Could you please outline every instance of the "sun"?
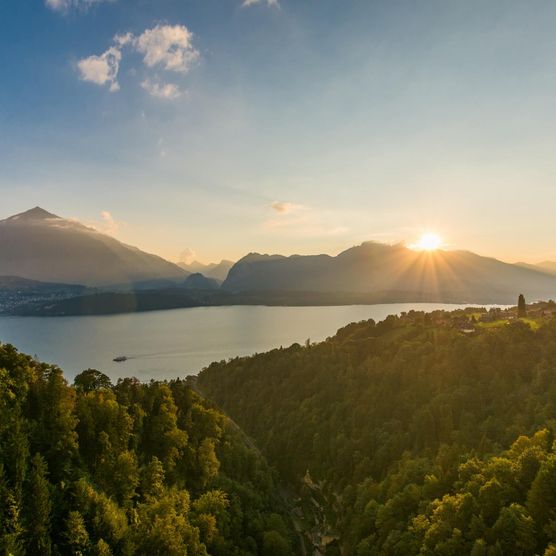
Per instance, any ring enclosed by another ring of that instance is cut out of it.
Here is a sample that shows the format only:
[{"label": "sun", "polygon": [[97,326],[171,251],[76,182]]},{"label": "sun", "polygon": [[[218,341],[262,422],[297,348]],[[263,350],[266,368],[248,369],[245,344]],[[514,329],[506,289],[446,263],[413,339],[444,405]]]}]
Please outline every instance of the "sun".
[{"label": "sun", "polygon": [[428,232],[423,234],[416,244],[414,246],[415,250],[430,251],[434,251],[440,248],[443,243],[441,238],[437,234]]}]

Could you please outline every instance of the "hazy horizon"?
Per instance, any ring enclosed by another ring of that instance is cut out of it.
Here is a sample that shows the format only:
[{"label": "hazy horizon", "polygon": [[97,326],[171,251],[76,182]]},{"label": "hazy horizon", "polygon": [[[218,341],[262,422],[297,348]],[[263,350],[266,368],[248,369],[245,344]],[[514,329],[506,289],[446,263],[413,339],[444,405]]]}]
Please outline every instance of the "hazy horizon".
[{"label": "hazy horizon", "polygon": [[134,246],[176,262],[184,251],[205,263],[226,259],[235,260],[249,252],[292,254],[336,253],[364,241],[415,243],[424,232],[438,233],[446,248],[468,250],[510,262],[556,260],[553,178],[556,172],[554,121],[556,78],[554,67],[556,5],[544,0],[534,10],[520,2],[429,2],[424,4],[322,0],[319,4],[289,0],[147,0],[139,5],[131,0],[49,0],[30,2],[9,0],[0,6],[0,60],[5,71],[0,96],[0,189],[3,218],[38,205],[61,216],[75,218]]},{"label": "hazy horizon", "polygon": [[[392,246],[401,245],[411,250],[420,251],[424,250],[433,253],[437,251],[472,251],[468,249],[450,246],[439,236],[426,232],[412,242],[402,240],[396,241],[383,241],[372,239],[363,240],[356,244],[346,245],[335,251],[312,252],[302,253],[297,251],[287,252],[256,251],[252,250],[247,251],[235,259],[227,257],[211,260],[204,260],[193,250],[187,249],[173,258],[165,257],[161,253],[151,252],[175,264],[184,264],[188,266],[197,264],[206,266],[229,262],[235,263],[250,253],[257,253],[265,255],[281,255],[287,257],[301,255],[328,255],[334,257],[351,248],[367,243],[377,243]],[[63,216],[47,210],[42,207],[37,206],[22,212],[6,216],[0,215],[0,221],[38,209],[45,210],[53,215],[63,219],[80,223],[96,231],[118,239],[114,230],[104,229],[98,223],[89,221],[82,221],[74,217],[67,218]],[[505,260],[495,254],[475,253],[481,256],[494,258],[510,264],[523,263],[535,265],[554,262],[547,259],[534,261],[518,260]],[[439,245],[430,249],[420,245],[429,236],[433,236],[433,240],[439,241]],[[131,246],[146,252],[138,243]],[[106,222],[108,218],[100,216]]]}]

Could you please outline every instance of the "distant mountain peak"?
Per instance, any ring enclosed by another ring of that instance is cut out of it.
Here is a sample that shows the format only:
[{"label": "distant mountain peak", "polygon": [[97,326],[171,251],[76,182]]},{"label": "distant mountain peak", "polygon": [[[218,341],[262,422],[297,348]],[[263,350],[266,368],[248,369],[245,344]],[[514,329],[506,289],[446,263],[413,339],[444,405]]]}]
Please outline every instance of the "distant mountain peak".
[{"label": "distant mountain peak", "polygon": [[223,259],[218,263],[210,263],[206,264],[198,261],[194,261],[188,264],[183,262],[177,263],[179,267],[190,273],[201,273],[204,277],[216,279],[221,282],[225,280],[230,269],[234,264],[233,261]]},{"label": "distant mountain peak", "polygon": [[369,241],[365,241],[358,245],[348,248],[337,255],[337,257],[341,259],[351,257],[361,257],[379,255],[388,252],[393,252],[407,249],[402,243],[394,244],[383,243],[371,240]]},{"label": "distant mountain peak", "polygon": [[62,218],[37,206],[27,211],[0,221],[0,274],[16,276],[44,282],[82,284],[93,286],[123,285],[160,280],[181,281],[189,274],[173,264],[157,256],[146,253],[135,247],[129,246],[104,233],[84,225],[73,219]]},{"label": "distant mountain peak", "polygon": [[60,217],[54,214],[49,212],[38,206],[21,213],[17,214],[6,219],[8,221],[32,221],[41,220],[56,219],[60,219]]}]

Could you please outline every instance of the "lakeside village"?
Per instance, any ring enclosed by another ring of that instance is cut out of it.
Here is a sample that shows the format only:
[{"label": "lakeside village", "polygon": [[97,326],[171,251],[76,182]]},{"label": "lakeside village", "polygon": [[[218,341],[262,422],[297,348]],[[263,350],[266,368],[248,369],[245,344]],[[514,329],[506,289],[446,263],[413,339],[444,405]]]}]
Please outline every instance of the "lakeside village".
[{"label": "lakeside village", "polygon": [[16,288],[4,284],[0,277],[0,315],[6,315],[17,314],[17,312],[25,308],[50,303],[58,302],[84,293],[85,287],[81,286],[61,285],[54,285],[48,288],[42,287],[36,287]]},{"label": "lakeside village", "polygon": [[473,334],[483,329],[505,326],[518,319],[527,324],[534,330],[540,327],[542,323],[547,321],[556,316],[556,302],[552,300],[535,302],[527,305],[524,297],[520,294],[517,306],[506,308],[494,307],[487,309],[483,307],[468,307],[452,311],[438,310],[430,313],[414,312],[401,313],[400,318],[418,324],[444,326],[456,329],[463,334]]}]

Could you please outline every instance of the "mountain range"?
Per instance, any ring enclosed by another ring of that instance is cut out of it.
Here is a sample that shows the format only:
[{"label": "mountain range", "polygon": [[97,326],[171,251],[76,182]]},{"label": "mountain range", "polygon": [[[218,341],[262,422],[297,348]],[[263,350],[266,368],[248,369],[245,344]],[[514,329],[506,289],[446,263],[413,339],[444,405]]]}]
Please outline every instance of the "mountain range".
[{"label": "mountain range", "polygon": [[228,260],[222,260],[218,263],[212,263],[206,264],[196,261],[189,263],[182,262],[176,263],[179,267],[193,274],[199,273],[208,278],[211,278],[223,282],[226,278],[230,269],[231,269],[235,262]]},{"label": "mountain range", "polygon": [[[176,290],[198,292],[192,299],[203,305],[245,303],[299,305],[426,301],[472,303],[513,303],[520,292],[529,300],[556,298],[556,263],[546,262],[535,265],[520,263],[512,264],[466,251],[415,251],[401,244],[393,245],[369,242],[348,249],[335,256],[326,255],[288,256],[251,253],[234,263],[225,260],[207,265],[198,262],[175,264],[120,242],[76,221],[62,218],[39,207],[0,221],[0,275],[53,283],[77,284],[117,292],[123,289],[152,292],[174,289],[177,305],[183,305],[185,293]],[[166,291],[164,298],[167,307],[170,292]]]},{"label": "mountain range", "polygon": [[495,303],[511,303],[521,291],[531,300],[556,297],[556,277],[545,268],[532,266],[528,267],[503,262],[494,258],[480,256],[468,251],[415,251],[401,244],[389,245],[372,242],[367,242],[347,250],[334,257],[329,255],[299,256],[264,255],[252,253],[241,259],[233,266],[222,286],[225,290],[233,292],[262,291],[382,293],[390,298],[395,292],[405,299],[411,298],[415,301],[441,301]]}]

